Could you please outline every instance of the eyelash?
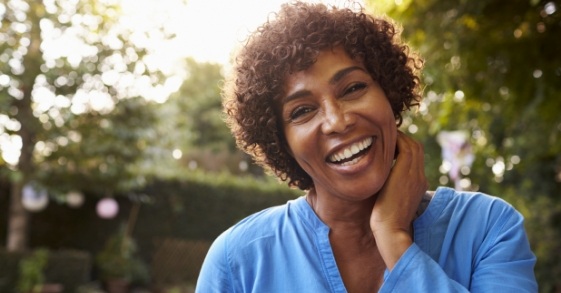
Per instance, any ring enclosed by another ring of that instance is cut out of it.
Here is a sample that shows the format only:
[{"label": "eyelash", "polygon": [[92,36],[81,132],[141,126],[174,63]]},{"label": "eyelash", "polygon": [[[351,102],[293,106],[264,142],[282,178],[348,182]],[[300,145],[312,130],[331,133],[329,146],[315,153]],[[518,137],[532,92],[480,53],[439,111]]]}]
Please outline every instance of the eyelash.
[{"label": "eyelash", "polygon": [[309,107],[305,106],[302,106],[298,107],[291,112],[289,118],[290,121],[293,121],[299,118],[299,117],[308,113],[313,110]]},{"label": "eyelash", "polygon": [[367,87],[367,84],[365,83],[360,82],[358,83],[353,84],[347,88],[344,92],[344,95],[346,95],[363,89]]}]

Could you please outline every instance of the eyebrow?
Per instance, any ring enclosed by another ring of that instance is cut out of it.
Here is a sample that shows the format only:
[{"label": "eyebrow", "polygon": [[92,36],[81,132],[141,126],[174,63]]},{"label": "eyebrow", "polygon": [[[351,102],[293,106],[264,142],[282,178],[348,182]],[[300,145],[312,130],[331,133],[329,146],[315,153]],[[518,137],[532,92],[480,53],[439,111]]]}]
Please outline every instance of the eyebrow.
[{"label": "eyebrow", "polygon": [[[340,81],[340,80],[351,72],[356,70],[365,71],[362,67],[358,66],[352,66],[340,70],[333,75],[330,79],[328,83],[332,85]],[[310,94],[310,90],[301,90],[296,92],[281,99],[281,103],[283,103],[283,104],[288,102]]]},{"label": "eyebrow", "polygon": [[351,72],[357,70],[363,71],[365,70],[361,67],[357,66],[350,66],[352,67],[345,68],[339,71],[329,80],[329,84],[333,84],[339,81],[345,76]]}]

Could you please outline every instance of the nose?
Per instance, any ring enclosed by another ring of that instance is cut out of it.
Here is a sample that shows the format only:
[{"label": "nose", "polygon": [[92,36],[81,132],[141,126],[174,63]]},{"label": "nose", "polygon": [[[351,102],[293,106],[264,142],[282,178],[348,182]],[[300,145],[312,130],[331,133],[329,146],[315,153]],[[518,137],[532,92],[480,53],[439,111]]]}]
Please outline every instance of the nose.
[{"label": "nose", "polygon": [[335,100],[331,100],[325,101],[324,106],[324,117],[321,128],[324,134],[338,133],[342,133],[346,130],[348,126],[352,124],[351,118],[349,114],[346,109],[344,104],[334,99]]}]

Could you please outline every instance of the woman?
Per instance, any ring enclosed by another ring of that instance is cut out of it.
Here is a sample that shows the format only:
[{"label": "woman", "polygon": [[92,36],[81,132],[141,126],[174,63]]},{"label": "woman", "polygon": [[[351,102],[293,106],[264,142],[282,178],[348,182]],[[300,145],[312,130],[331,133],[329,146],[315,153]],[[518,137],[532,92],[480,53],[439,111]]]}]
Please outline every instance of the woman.
[{"label": "woman", "polygon": [[422,64],[399,40],[393,25],[387,20],[370,17],[361,11],[332,8],[323,5],[296,2],[283,5],[278,14],[258,29],[237,56],[232,78],[227,82],[224,93],[224,105],[230,127],[240,147],[253,156],[255,160],[290,185],[306,191],[305,196],[249,216],[226,231],[214,242],[204,262],[197,285],[198,292],[537,292],[533,271],[535,258],[529,247],[521,215],[501,199],[478,193],[460,193],[448,188],[439,188],[434,192],[427,192],[422,145],[398,131],[402,112],[417,104],[421,97],[418,73]]}]

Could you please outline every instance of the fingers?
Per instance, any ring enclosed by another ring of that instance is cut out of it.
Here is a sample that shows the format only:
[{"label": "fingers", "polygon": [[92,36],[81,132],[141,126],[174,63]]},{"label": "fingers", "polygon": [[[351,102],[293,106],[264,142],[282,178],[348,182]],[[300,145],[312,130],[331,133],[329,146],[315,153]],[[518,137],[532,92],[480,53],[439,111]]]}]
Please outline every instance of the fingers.
[{"label": "fingers", "polygon": [[397,139],[397,148],[399,152],[394,165],[383,187],[378,195],[371,218],[371,229],[383,228],[388,225],[398,229],[409,229],[410,225],[416,214],[417,208],[421,201],[422,197],[428,189],[428,185],[424,170],[424,151],[422,145],[418,142],[399,132]]},{"label": "fingers", "polygon": [[423,195],[428,188],[428,181],[426,180],[424,168],[424,146],[419,142],[406,135],[402,132],[398,131],[397,141],[396,146],[398,154],[396,157],[396,162],[393,168],[400,173],[395,175],[402,177],[403,181],[415,182],[422,191]]}]

